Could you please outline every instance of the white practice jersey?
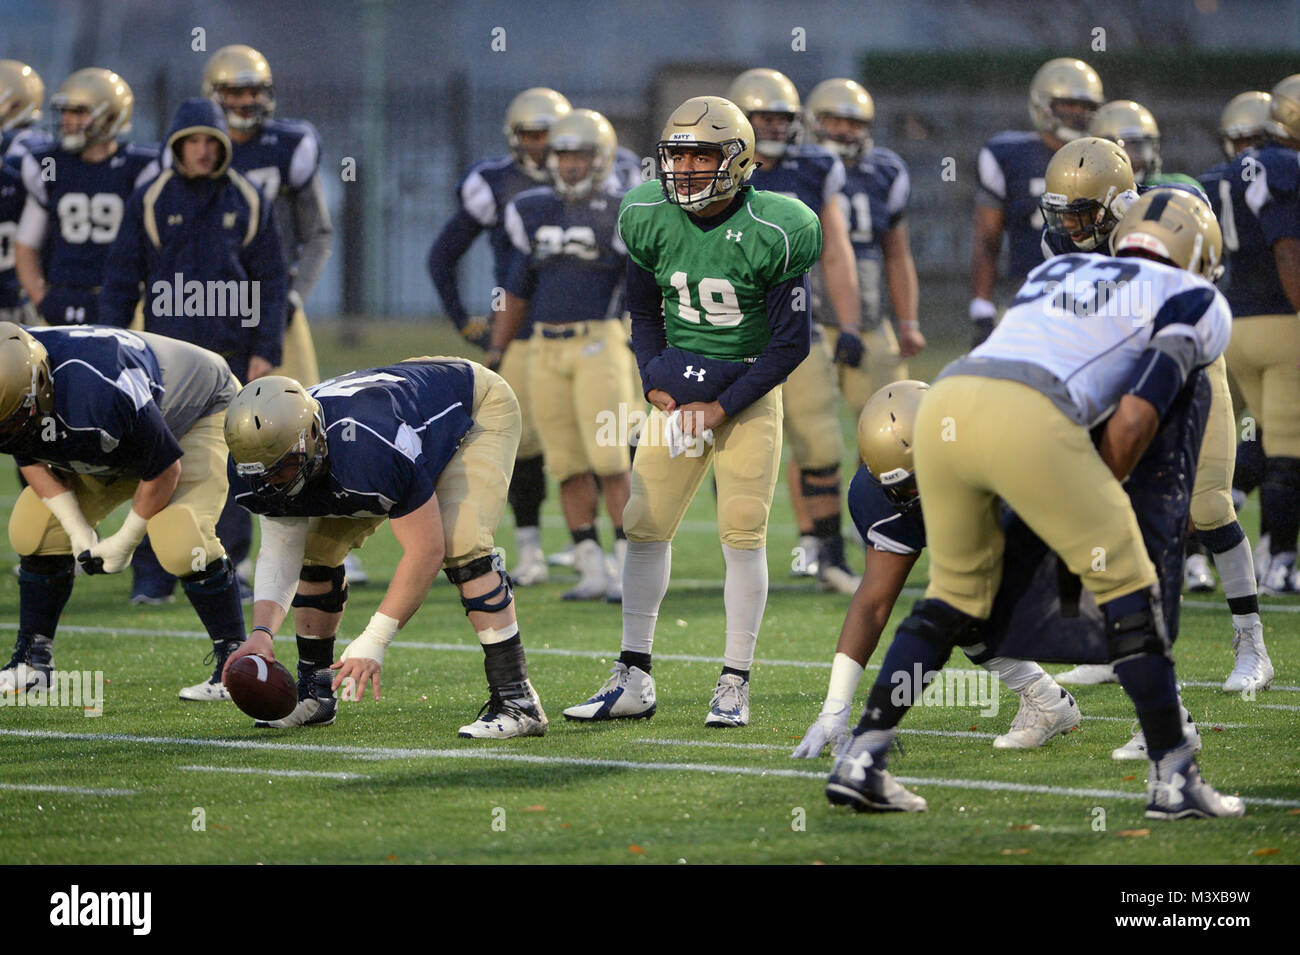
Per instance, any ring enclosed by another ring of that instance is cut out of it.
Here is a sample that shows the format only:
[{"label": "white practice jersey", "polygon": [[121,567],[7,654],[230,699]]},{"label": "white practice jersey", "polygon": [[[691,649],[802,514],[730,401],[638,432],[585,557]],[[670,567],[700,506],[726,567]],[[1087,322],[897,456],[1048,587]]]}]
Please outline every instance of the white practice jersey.
[{"label": "white practice jersey", "polygon": [[[1175,360],[1184,380],[1193,370],[1213,362],[1227,347],[1231,330],[1231,311],[1224,296],[1208,281],[1186,270],[1142,259],[1078,253],[1056,257],[1033,269],[988,341],[946,370],[945,374],[991,374],[995,377],[1021,378],[1007,370],[1026,365],[1047,371],[1049,376],[1029,375],[1036,387],[1055,378],[1054,391],[1063,383],[1074,419],[1090,428],[1109,414],[1125,393],[1136,388],[1155,364],[1154,356],[1143,354],[1151,348]],[[1050,395],[1060,404],[1065,395]]]}]

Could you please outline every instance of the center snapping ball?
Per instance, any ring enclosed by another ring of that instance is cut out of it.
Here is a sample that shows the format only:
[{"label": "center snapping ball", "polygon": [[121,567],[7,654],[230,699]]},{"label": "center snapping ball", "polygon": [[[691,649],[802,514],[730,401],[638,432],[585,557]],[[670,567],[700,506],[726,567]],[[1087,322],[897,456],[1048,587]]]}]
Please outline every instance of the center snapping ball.
[{"label": "center snapping ball", "polygon": [[282,719],[292,713],[298,702],[297,684],[289,671],[278,661],[269,660],[259,654],[249,654],[234,661],[226,671],[224,683],[232,699],[243,712],[258,720],[268,721]]}]

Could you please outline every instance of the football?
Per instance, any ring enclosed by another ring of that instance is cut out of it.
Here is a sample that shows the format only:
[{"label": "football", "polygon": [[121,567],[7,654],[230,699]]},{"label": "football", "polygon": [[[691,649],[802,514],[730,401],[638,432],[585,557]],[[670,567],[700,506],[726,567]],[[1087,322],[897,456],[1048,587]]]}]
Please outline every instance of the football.
[{"label": "football", "polygon": [[288,670],[278,661],[269,660],[258,654],[250,654],[236,660],[228,669],[224,681],[232,699],[243,712],[258,720],[277,720],[288,716],[296,707],[298,698],[296,682]]}]

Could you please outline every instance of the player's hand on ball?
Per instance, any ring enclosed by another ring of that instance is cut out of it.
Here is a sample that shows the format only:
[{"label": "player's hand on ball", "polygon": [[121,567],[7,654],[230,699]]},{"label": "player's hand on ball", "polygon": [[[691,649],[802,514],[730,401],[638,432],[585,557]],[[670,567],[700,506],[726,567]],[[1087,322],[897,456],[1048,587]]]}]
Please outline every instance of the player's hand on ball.
[{"label": "player's hand on ball", "polygon": [[823,712],[810,727],[792,754],[792,758],[818,758],[829,745],[831,756],[836,753],[848,735],[848,707],[843,705],[838,712],[828,714]]},{"label": "player's hand on ball", "polygon": [[265,657],[269,663],[275,661],[272,640],[265,630],[258,629],[251,632],[245,641],[238,646],[229,656],[223,669],[222,678],[224,683],[225,676],[233,662],[244,656],[255,654]]}]

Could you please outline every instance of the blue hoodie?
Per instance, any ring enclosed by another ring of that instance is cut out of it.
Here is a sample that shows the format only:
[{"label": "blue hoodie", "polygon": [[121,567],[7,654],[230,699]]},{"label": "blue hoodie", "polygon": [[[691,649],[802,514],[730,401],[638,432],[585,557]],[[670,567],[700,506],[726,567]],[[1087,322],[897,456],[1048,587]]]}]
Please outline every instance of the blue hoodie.
[{"label": "blue hoodie", "polygon": [[[99,322],[124,327],[130,324],[136,305],[143,295],[145,330],[196,344],[224,356],[237,376],[246,378],[248,361],[255,355],[279,365],[286,312],[287,276],[272,210],[252,184],[228,166],[232,150],[222,110],[209,98],[186,99],[175,115],[166,143],[176,162],[130,196],[118,234],[109,252],[99,306]],[[197,132],[215,137],[221,145],[221,154],[210,176],[187,179],[179,169],[179,141]]]}]

